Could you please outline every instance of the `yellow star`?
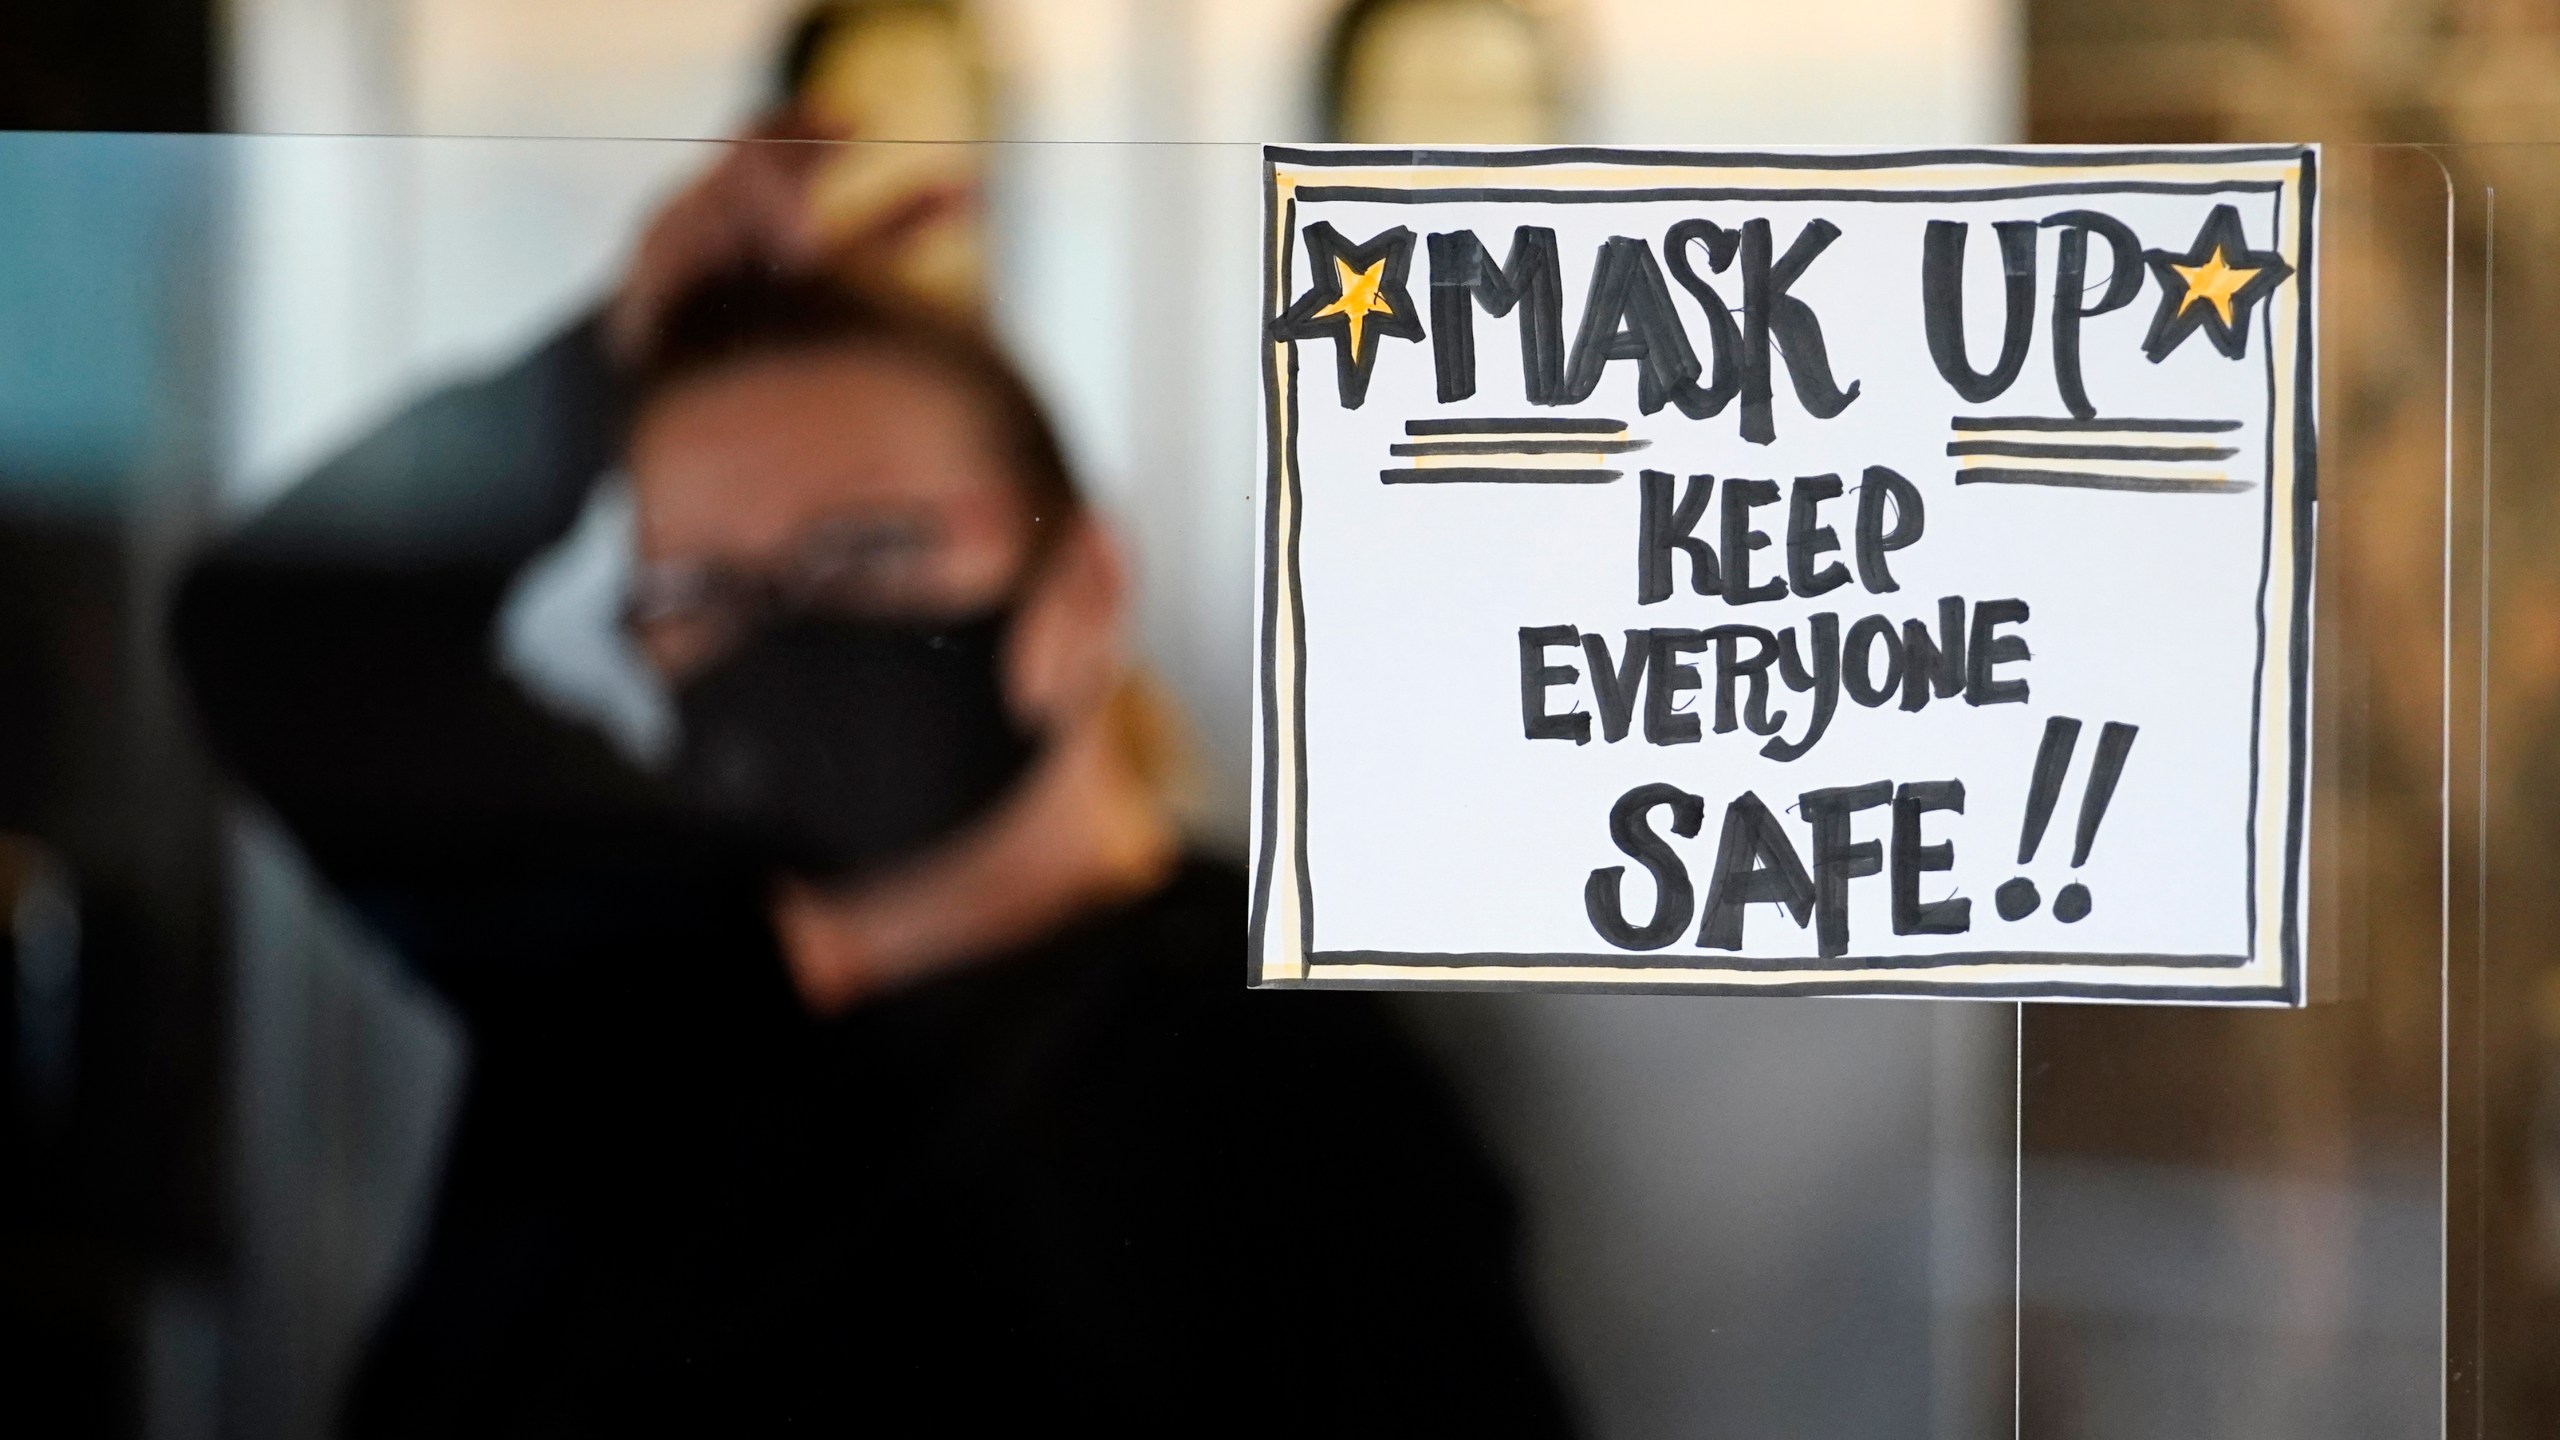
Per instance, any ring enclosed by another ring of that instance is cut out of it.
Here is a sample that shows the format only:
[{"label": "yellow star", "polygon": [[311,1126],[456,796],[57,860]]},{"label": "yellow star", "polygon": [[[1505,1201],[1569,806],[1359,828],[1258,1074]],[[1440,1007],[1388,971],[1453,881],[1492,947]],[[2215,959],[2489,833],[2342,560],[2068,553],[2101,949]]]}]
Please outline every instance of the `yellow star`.
[{"label": "yellow star", "polygon": [[1341,294],[1338,299],[1315,313],[1314,319],[1339,314],[1347,316],[1351,354],[1356,359],[1360,353],[1364,320],[1368,314],[1395,314],[1390,304],[1379,295],[1386,259],[1382,258],[1357,273],[1339,256],[1333,258]]},{"label": "yellow star", "polygon": [[2170,266],[2187,282],[2188,290],[2180,304],[2179,313],[2200,300],[2211,303],[2219,313],[2222,323],[2228,328],[2234,321],[2231,299],[2262,271],[2234,268],[2226,264],[2222,250],[2218,245],[2207,263],[2201,266]]}]

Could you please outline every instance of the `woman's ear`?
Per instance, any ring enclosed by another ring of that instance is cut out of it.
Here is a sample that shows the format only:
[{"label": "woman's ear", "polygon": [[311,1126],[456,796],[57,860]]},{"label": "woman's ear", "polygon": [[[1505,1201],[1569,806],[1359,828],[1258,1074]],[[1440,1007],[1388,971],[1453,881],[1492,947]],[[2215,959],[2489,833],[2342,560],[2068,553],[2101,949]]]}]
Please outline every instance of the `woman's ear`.
[{"label": "woman's ear", "polygon": [[1035,730],[1058,731],[1100,710],[1114,689],[1126,661],[1123,633],[1127,602],[1127,571],[1119,547],[1105,526],[1088,511],[1072,517],[1038,569],[1014,619],[1003,656],[1007,697],[1017,719]]}]

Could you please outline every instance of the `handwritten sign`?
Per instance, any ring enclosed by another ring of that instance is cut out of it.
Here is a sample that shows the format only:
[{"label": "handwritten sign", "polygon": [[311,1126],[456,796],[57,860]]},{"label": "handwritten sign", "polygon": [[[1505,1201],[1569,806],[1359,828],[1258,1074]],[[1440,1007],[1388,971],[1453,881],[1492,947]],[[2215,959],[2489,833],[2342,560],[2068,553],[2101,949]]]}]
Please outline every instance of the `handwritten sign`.
[{"label": "handwritten sign", "polygon": [[1599,149],[1418,151],[1270,148],[1253,971],[1258,985],[1534,986],[2301,1003],[2313,480],[2313,148],[1728,153]]}]

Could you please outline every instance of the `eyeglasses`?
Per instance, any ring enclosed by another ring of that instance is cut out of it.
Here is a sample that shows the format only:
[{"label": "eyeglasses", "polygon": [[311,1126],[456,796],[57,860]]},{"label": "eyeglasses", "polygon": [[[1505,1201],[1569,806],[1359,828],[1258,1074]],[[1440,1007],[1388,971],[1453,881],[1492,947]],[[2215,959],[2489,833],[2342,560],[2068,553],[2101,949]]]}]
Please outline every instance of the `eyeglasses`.
[{"label": "eyeglasses", "polygon": [[696,662],[719,653],[782,616],[820,614],[850,618],[885,618],[919,614],[931,609],[930,569],[945,541],[938,528],[920,519],[898,518],[837,521],[817,530],[782,567],[752,569],[709,561],[661,562],[643,566],[635,576],[624,609],[624,626],[662,657]]}]

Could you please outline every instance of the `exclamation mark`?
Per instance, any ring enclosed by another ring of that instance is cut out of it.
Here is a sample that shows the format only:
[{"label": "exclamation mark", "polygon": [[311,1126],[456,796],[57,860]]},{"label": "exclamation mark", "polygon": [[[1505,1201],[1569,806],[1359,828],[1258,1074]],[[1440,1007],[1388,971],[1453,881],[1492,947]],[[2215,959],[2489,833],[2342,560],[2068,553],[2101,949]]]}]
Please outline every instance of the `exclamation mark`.
[{"label": "exclamation mark", "polygon": [[[2048,719],[2034,766],[2016,862],[2022,867],[2030,863],[2039,847],[2065,778],[2081,727],[2079,720],[2056,715]],[[2003,920],[2016,921],[2033,913],[2041,903],[2041,895],[2031,879],[2020,875],[1998,886],[1994,896],[1997,911]]]},{"label": "exclamation mark", "polygon": [[[2138,726],[2110,721],[2102,729],[2082,805],[2072,861],[2075,870],[2085,863],[2137,734]],[[2091,910],[2091,899],[2086,886],[2074,880],[2057,893],[2054,904],[2054,917],[2069,924],[2085,917]]]},{"label": "exclamation mark", "polygon": [[[2031,777],[2017,860],[2022,867],[2032,862],[2049,823],[2074,752],[2082,722],[2068,717],[2049,717]],[[2075,870],[2085,864],[2139,729],[2117,721],[2103,725],[2080,811],[2071,864]],[[2042,899],[2032,880],[2020,875],[2000,885],[1995,892],[1996,910],[2004,920],[2016,921],[2034,913]],[[2053,912],[2056,919],[2070,924],[2088,916],[2093,905],[2087,887],[2076,880],[2065,885],[2055,898]]]}]

